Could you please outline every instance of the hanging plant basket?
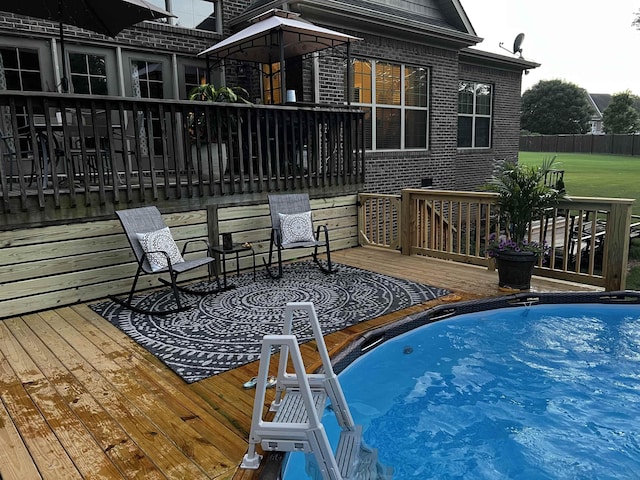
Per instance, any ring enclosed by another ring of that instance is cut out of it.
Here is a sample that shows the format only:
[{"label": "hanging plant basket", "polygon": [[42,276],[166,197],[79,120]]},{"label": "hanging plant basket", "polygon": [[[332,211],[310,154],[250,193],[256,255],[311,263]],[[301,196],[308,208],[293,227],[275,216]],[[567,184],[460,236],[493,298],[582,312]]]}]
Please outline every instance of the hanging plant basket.
[{"label": "hanging plant basket", "polygon": [[534,267],[538,260],[538,255],[533,252],[502,252],[495,257],[497,269],[498,269],[499,283],[499,287],[521,290],[529,290]]}]

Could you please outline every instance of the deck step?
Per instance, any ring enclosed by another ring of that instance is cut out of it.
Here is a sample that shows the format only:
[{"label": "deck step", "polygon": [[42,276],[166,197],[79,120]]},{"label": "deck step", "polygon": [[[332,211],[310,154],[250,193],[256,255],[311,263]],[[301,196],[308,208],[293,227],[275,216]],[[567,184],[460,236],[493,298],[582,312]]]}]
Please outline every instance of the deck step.
[{"label": "deck step", "polygon": [[[287,389],[282,401],[273,419],[273,423],[307,423],[309,420],[307,411],[304,404],[303,397],[299,389],[298,388]],[[325,390],[312,390],[312,398],[319,417],[321,417],[326,404],[327,395]]]},{"label": "deck step", "polygon": [[[382,465],[379,461],[377,449],[373,449],[366,446],[362,440],[362,425],[355,425],[353,430],[345,430],[341,431],[339,441],[335,455],[336,462],[339,469],[340,477],[344,480],[391,480],[393,477],[393,469]],[[307,474],[314,480],[323,480],[323,476],[318,467],[317,459],[312,456],[307,457],[306,470]]]}]

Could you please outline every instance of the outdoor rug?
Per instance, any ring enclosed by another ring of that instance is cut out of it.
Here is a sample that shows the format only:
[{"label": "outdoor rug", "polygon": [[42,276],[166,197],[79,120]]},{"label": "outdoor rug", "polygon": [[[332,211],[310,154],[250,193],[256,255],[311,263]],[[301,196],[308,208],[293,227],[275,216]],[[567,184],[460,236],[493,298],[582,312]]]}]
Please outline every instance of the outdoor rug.
[{"label": "outdoor rug", "polygon": [[[254,282],[252,272],[229,278],[236,288],[204,297],[182,293],[181,299],[192,308],[184,312],[165,316],[152,316],[135,313],[112,301],[91,305],[92,309],[116,326],[158,358],[189,384],[259,359],[262,339],[265,334],[281,334],[286,302],[313,302],[325,335],[356,324],[448,294],[447,290],[391,277],[340,264],[334,264],[336,272],[325,276],[312,261],[284,265],[284,276],[278,280],[271,279],[264,270],[258,271]],[[145,308],[167,308],[175,305],[169,288],[156,292],[136,297]],[[302,344],[314,337],[306,318],[294,319],[293,332]]]}]

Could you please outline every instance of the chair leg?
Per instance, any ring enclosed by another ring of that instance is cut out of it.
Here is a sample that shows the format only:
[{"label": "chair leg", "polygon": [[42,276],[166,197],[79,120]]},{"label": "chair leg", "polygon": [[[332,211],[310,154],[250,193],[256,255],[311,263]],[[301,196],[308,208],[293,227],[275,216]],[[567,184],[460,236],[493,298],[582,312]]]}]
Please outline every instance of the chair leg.
[{"label": "chair leg", "polygon": [[134,278],[134,282],[126,300],[121,299],[114,295],[109,296],[108,298],[126,308],[140,314],[161,316],[181,312],[187,310],[189,307],[183,307],[180,300],[178,287],[176,283],[176,276],[172,270],[169,272],[172,279],[172,286],[173,294],[178,308],[166,310],[155,310],[140,308],[132,303],[134,293],[142,268],[142,264],[139,264],[138,269]]},{"label": "chair leg", "polygon": [[[264,262],[269,277],[273,279],[277,279],[282,277],[282,269],[280,264],[279,267],[279,275],[274,275],[271,270],[272,261],[273,257],[273,250],[275,243],[275,230],[272,230],[271,234],[270,243],[269,249],[268,262],[263,259],[263,264]],[[278,254],[281,252],[278,248]]]},{"label": "chair leg", "polygon": [[327,267],[323,266],[319,259],[317,255],[318,251],[318,247],[316,246],[313,253],[312,257],[315,263],[316,263],[323,273],[328,274],[333,273],[332,262],[331,264],[330,248],[328,230],[325,225],[321,225],[323,226],[318,226],[316,233],[316,238],[319,240],[321,228],[324,233],[324,238],[326,251],[327,263]]}]

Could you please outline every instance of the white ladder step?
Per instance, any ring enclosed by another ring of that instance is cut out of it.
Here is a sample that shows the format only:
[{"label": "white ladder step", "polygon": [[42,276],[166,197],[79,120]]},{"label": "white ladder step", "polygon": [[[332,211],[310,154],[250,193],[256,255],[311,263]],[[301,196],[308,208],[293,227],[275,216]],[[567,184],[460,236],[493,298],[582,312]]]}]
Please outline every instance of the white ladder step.
[{"label": "white ladder step", "polygon": [[[273,423],[307,423],[309,419],[308,414],[306,410],[301,392],[297,389],[287,389],[282,401],[273,419]],[[322,390],[312,390],[312,398],[319,417],[322,417],[322,413],[325,407],[327,396],[326,391]]]}]

